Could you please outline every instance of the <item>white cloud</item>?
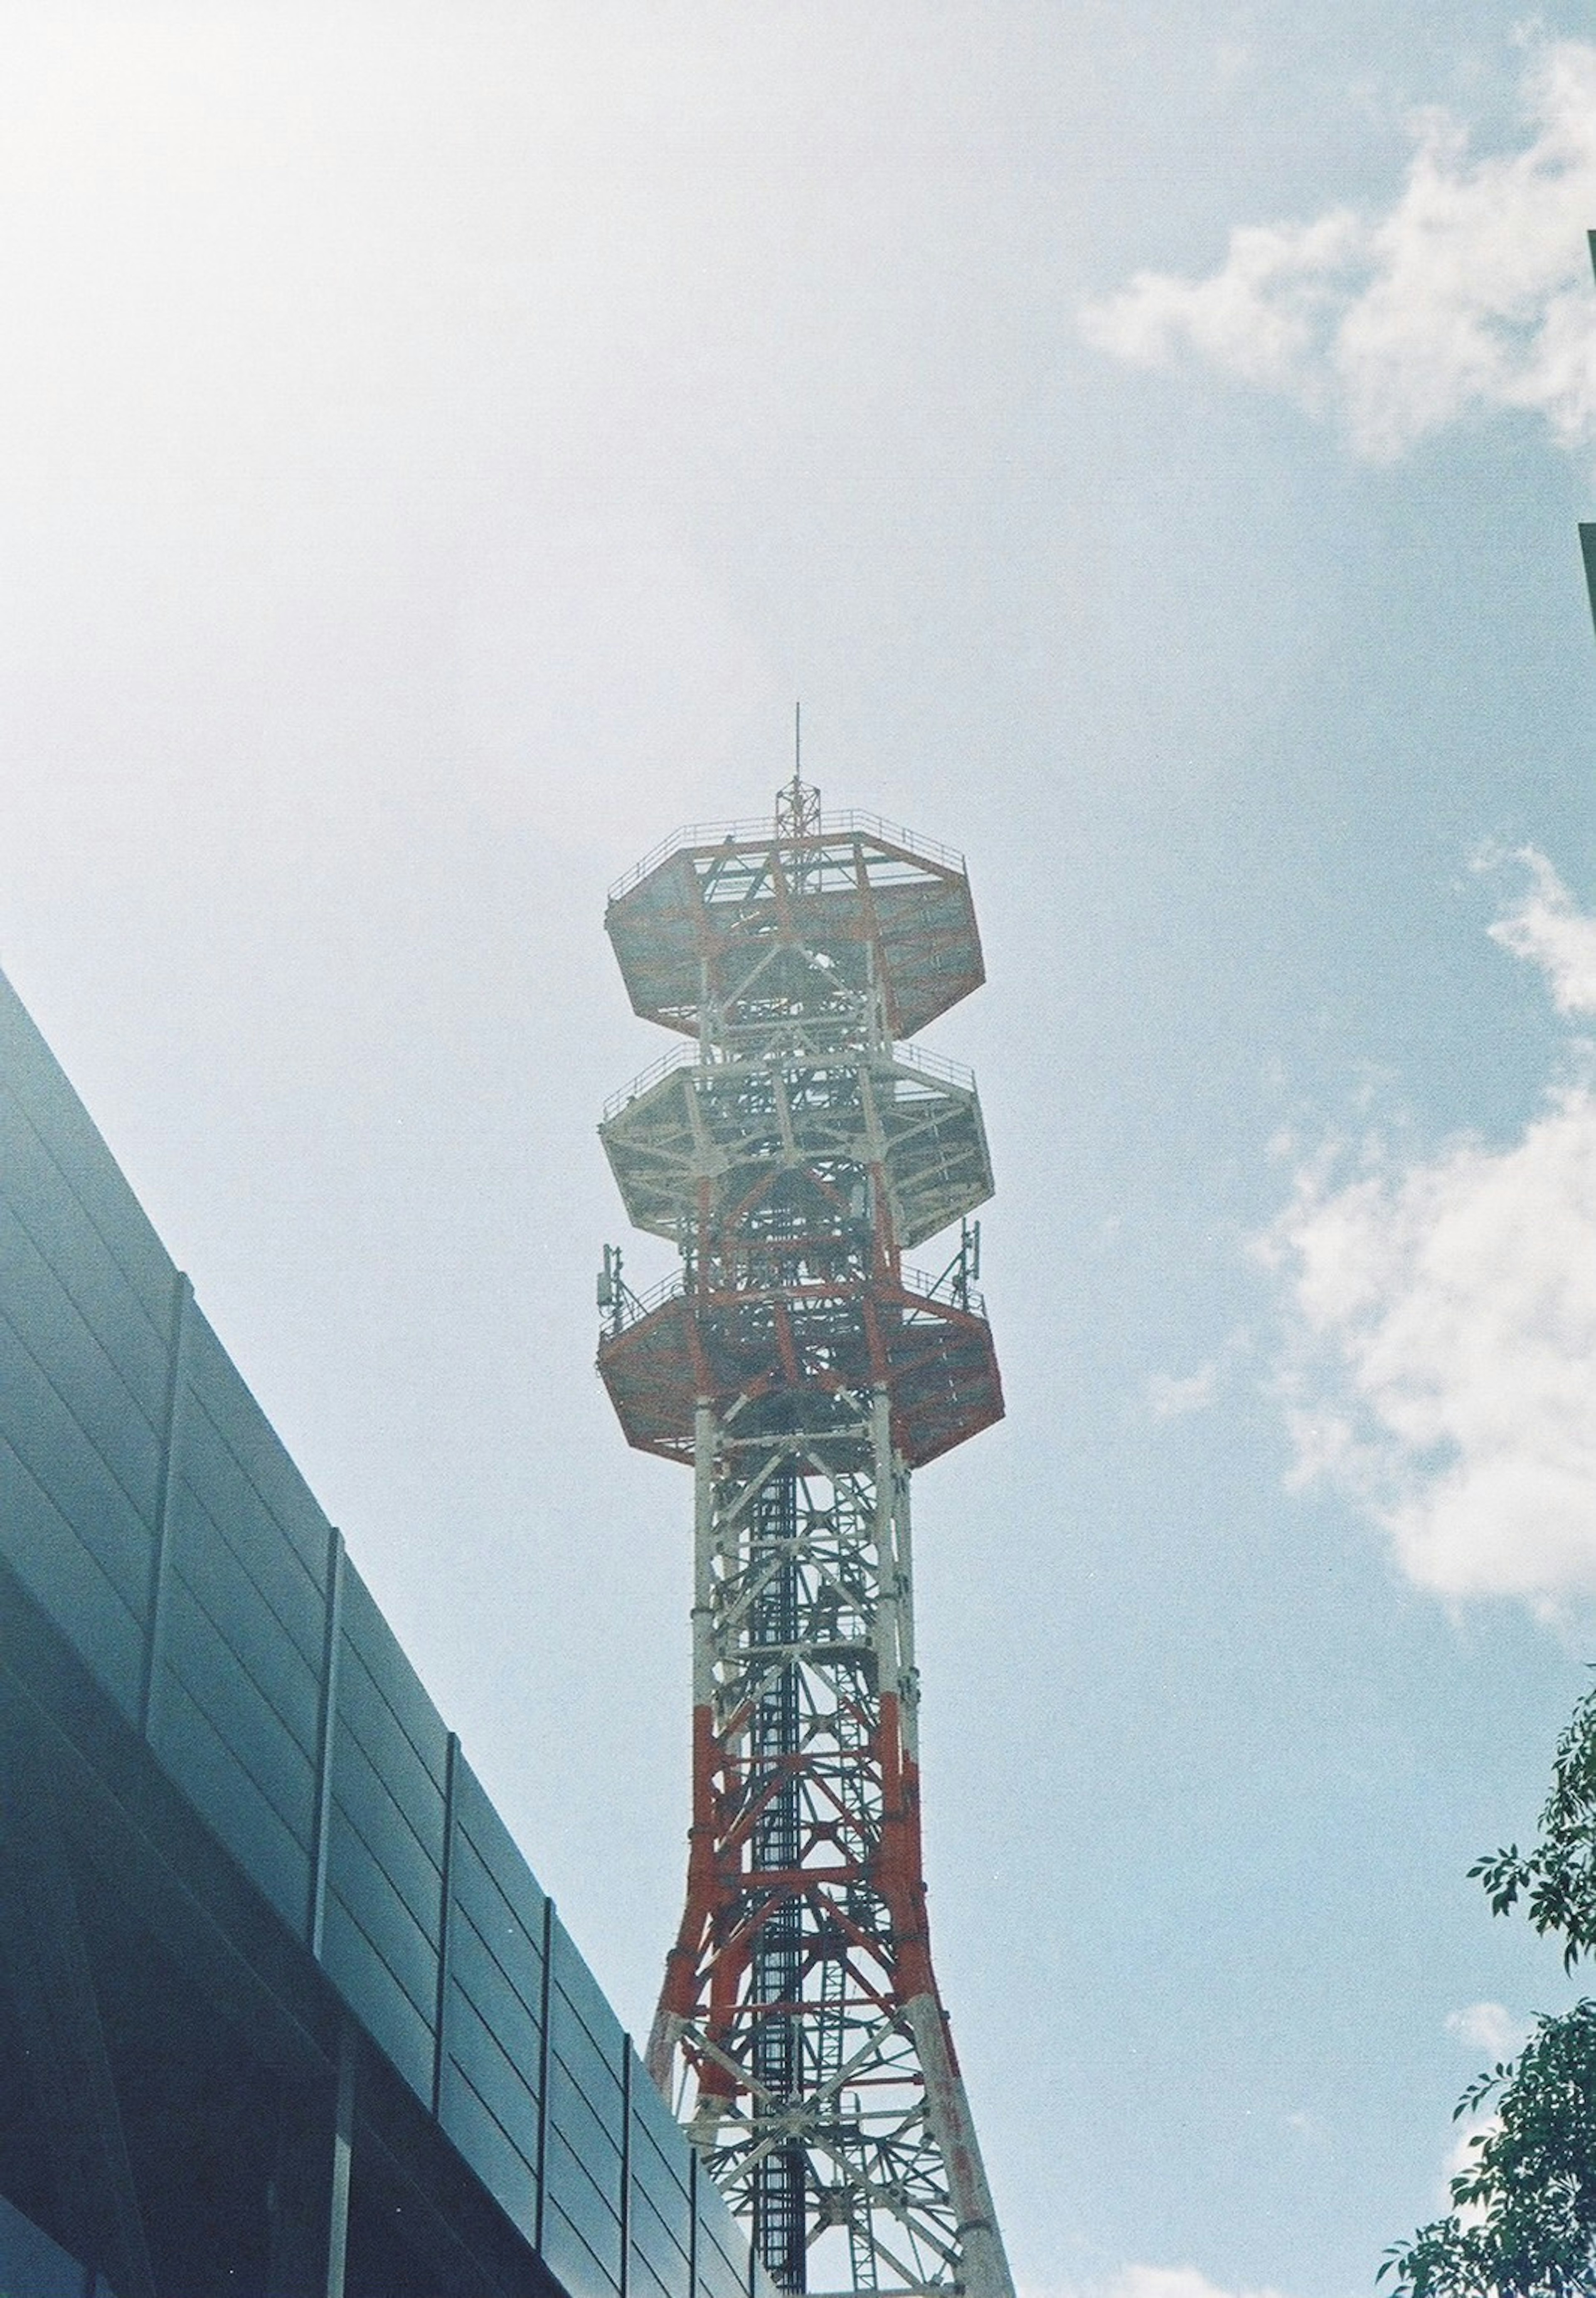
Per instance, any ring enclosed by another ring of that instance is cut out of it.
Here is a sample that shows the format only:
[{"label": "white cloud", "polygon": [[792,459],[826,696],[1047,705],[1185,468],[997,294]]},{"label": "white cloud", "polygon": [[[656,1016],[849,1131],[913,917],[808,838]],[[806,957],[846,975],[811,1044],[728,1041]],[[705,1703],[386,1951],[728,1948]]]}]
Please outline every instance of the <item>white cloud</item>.
[{"label": "white cloud", "polygon": [[[1500,2128],[1500,2118],[1493,2114],[1477,2114],[1468,2117],[1460,2125],[1445,2156],[1441,2184],[1436,2198],[1438,2206],[1448,2211],[1456,2208],[1451,2198],[1451,2180],[1477,2167],[1476,2158],[1479,2143]],[[1465,2228],[1481,2225],[1487,2215],[1483,2205],[1472,2203],[1456,2210],[1460,2222]]]},{"label": "white cloud", "polygon": [[1175,1419],[1206,1410],[1221,1393],[1236,1362],[1249,1355],[1253,1343],[1252,1334],[1245,1327],[1236,1327],[1227,1335],[1215,1353],[1186,1376],[1157,1371],[1147,1376],[1144,1393],[1146,1407],[1155,1419]]},{"label": "white cloud", "polygon": [[1465,1142],[1409,1169],[1383,1165],[1336,1187],[1311,1169],[1273,1234],[1272,1249],[1287,1275],[1302,1354],[1291,1407],[1300,1478],[1328,1477],[1370,1508],[1393,1538],[1400,1562],[1414,1582],[1448,1594],[1550,1595],[1596,1586],[1596,1097],[1580,1087],[1564,1092],[1505,1150]]},{"label": "white cloud", "polygon": [[1567,1015],[1596,1013],[1596,918],[1579,912],[1550,862],[1534,848],[1525,847],[1516,856],[1528,868],[1531,882],[1518,903],[1489,929],[1493,938],[1515,954],[1539,964],[1546,974],[1558,1010]]},{"label": "white cloud", "polygon": [[1500,2003],[1482,2000],[1447,2015],[1445,2028],[1468,2047],[1484,2052],[1494,2063],[1516,2055],[1527,2036],[1528,2022],[1517,2019]]},{"label": "white cloud", "polygon": [[1539,415],[1562,447],[1582,449],[1596,439],[1596,303],[1586,254],[1585,229],[1596,217],[1596,45],[1571,40],[1542,46],[1533,58],[1521,91],[1527,140],[1509,153],[1472,157],[1465,128],[1440,109],[1415,120],[1415,149],[1401,194],[1383,212],[1341,205],[1309,223],[1238,227],[1221,269],[1197,281],[1149,271],[1081,313],[1087,338],[1134,365],[1165,367],[1184,352],[1342,423],[1357,453],[1388,461],[1426,434],[1475,410],[1518,409]]},{"label": "white cloud", "polygon": [[1108,2286],[1107,2298],[1279,2298],[1279,2294],[1272,2289],[1230,2294],[1192,2266],[1164,2268],[1135,2263],[1123,2269]]},{"label": "white cloud", "polygon": [[1281,2298],[1281,2294],[1271,2287],[1254,2290],[1233,2290],[1215,2283],[1199,2270],[1190,2266],[1169,2268],[1137,2263],[1128,2265],[1113,2276],[1083,2287],[1077,2286],[1048,2291],[1021,2286],[1021,2298]]},{"label": "white cloud", "polygon": [[[1527,2039],[1531,2021],[1517,2019],[1499,2003],[1483,2000],[1448,2015],[1445,2028],[1472,2051],[1484,2052],[1493,2065],[1517,2055]],[[1456,2178],[1476,2168],[1478,2145],[1500,2128],[1500,2116],[1488,2109],[1468,2115],[1459,2123],[1445,2153],[1435,2197],[1437,2209],[1452,2211],[1451,2182]],[[1482,2223],[1485,2214],[1481,2204],[1465,2204],[1458,2211],[1465,2227]]]},{"label": "white cloud", "polygon": [[[1300,1484],[1319,1478],[1344,1491],[1385,1528],[1410,1579],[1446,1596],[1517,1595],[1544,1609],[1574,1594],[1596,1591],[1596,1093],[1577,1084],[1554,1091],[1517,1139],[1498,1148],[1466,1139],[1404,1164],[1377,1146],[1350,1178],[1326,1157],[1300,1171],[1294,1198],[1262,1245],[1286,1285],[1290,1344],[1284,1385]],[[1596,922],[1577,912],[1550,866],[1534,856],[1532,891],[1496,930],[1498,939],[1542,963],[1566,1012],[1596,1004],[1590,970]]]},{"label": "white cloud", "polygon": [[1148,1405],[1154,1418],[1162,1419],[1179,1418],[1203,1410],[1213,1401],[1218,1391],[1220,1368],[1216,1359],[1210,1360],[1185,1377],[1158,1372],[1149,1376],[1146,1391]]}]

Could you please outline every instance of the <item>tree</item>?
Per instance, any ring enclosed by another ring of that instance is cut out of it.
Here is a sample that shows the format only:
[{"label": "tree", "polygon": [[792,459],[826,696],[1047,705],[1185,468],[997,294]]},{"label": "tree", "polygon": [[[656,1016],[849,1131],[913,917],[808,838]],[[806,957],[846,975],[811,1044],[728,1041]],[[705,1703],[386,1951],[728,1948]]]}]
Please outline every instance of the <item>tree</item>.
[{"label": "tree", "polygon": [[[1490,2106],[1493,2120],[1471,2143],[1469,2163],[1451,2183],[1453,2211],[1390,2250],[1379,2273],[1393,2277],[1393,2298],[1573,2298],[1596,2293],[1596,2000],[1585,1998],[1560,2015],[1539,2018],[1520,2055],[1481,2076],[1459,2102],[1458,2118]],[[1482,1883],[1498,1915],[1520,1905],[1537,1932],[1561,1937],[1566,1971],[1596,1952],[1596,1691],[1593,1688],[1577,1705],[1557,1748],[1551,1793],[1541,1814],[1539,1840],[1524,1855],[1514,1845],[1478,1861],[1469,1873]]]}]

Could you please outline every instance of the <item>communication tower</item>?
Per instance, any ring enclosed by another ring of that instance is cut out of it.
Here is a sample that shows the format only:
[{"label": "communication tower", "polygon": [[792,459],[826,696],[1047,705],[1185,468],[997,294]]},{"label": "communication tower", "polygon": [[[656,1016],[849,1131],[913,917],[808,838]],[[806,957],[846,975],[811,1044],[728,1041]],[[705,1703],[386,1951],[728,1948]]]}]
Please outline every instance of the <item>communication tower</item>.
[{"label": "communication tower", "polygon": [[[688,1037],[610,1102],[600,1134],[632,1222],[678,1246],[680,1269],[642,1298],[625,1284],[619,1251],[605,1252],[599,1367],[630,1443],[692,1467],[695,1484],[692,1811],[685,1913],[668,1962],[648,2062],[779,2286],[903,2298],[1013,2298],[1013,2287],[930,1954],[921,1850],[909,1504],[910,1474],[1002,1416],[999,1371],[976,1279],[980,1234],[966,1218],[992,1191],[980,1103],[969,1074],[901,1043],[981,984],[985,968],[963,859],[866,814],[822,815],[818,792],[794,775],[768,822],[684,831],[650,855],[611,892],[606,925],[636,1013]],[[959,1221],[958,1251],[934,1279],[901,1257]]]}]

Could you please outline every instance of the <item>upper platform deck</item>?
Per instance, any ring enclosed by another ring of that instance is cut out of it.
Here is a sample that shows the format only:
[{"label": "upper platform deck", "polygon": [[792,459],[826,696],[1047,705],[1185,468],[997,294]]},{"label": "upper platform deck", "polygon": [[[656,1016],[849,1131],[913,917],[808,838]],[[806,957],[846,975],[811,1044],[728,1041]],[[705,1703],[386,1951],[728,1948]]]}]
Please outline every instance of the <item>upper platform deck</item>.
[{"label": "upper platform deck", "polygon": [[723,996],[758,949],[776,940],[818,955],[854,973],[861,953],[872,951],[892,1036],[907,1038],[982,984],[985,966],[963,858],[872,815],[846,812],[797,827],[772,822],[692,826],[656,849],[611,891],[605,922],[635,1012],[666,1027],[696,1035],[703,1000]]},{"label": "upper platform deck", "polygon": [[873,1058],[856,1051],[815,1059],[704,1062],[697,1047],[678,1043],[649,1071],[614,1098],[599,1131],[632,1223],[661,1236],[681,1240],[708,1211],[700,1204],[700,1182],[713,1183],[711,1206],[756,1187],[760,1173],[798,1160],[835,1172],[839,1161],[879,1169],[892,1198],[896,1243],[915,1246],[981,1204],[993,1192],[991,1167],[973,1079],[968,1071],[910,1045]]},{"label": "upper platform deck", "polygon": [[890,1276],[760,1289],[690,1289],[681,1271],[649,1295],[629,1297],[599,1349],[598,1366],[629,1444],[689,1465],[694,1459],[696,1407],[708,1399],[724,1419],[733,1408],[775,1413],[782,1426],[823,1436],[840,1400],[857,1401],[881,1388],[890,1400],[894,1442],[908,1467],[922,1467],[1004,1417],[1001,1376],[982,1300],[966,1288],[956,1298],[947,1282],[906,1267]]}]

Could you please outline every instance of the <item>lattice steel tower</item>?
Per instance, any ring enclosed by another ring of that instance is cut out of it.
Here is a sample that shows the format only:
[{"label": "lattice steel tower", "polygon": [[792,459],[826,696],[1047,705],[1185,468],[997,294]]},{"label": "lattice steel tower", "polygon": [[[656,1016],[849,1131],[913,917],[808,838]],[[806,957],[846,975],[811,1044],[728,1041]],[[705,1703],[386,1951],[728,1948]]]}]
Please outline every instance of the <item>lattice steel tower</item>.
[{"label": "lattice steel tower", "polygon": [[[648,2063],[782,2288],[1012,2298],[1012,2285],[930,1955],[920,1842],[909,1508],[910,1473],[1001,1417],[1001,1386],[966,1218],[992,1188],[979,1102],[970,1076],[900,1044],[985,978],[963,860],[866,815],[821,816],[818,793],[794,776],[769,823],[684,831],[641,864],[611,895],[606,923],[636,1013],[691,1037],[611,1102],[600,1134],[632,1221],[680,1248],[680,1271],[643,1299],[624,1283],[619,1252],[606,1251],[599,1366],[630,1443],[692,1465],[695,1481],[693,1803],[685,1914],[668,1963]],[[962,1221],[955,1258],[936,1281],[904,1265],[902,1252]]]}]

